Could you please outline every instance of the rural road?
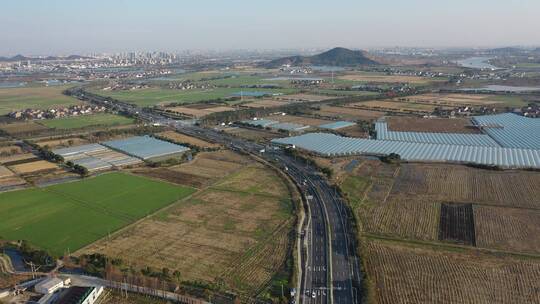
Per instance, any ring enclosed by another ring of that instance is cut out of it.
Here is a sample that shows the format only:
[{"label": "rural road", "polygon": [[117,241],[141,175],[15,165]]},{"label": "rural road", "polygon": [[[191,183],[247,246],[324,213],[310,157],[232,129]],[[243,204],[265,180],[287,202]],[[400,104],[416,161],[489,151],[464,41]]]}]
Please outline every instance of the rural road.
[{"label": "rural road", "polygon": [[255,154],[271,162],[278,163],[283,172],[289,175],[298,187],[302,190],[308,206],[306,211],[307,217],[307,223],[303,237],[303,252],[301,285],[298,292],[300,302],[312,304],[335,303],[340,304],[359,303],[362,295],[360,282],[361,278],[358,258],[356,254],[354,237],[349,221],[352,216],[344,201],[337,191],[313,166],[307,165],[301,160],[297,160],[280,149],[267,148],[263,145],[234,137],[222,132],[190,125],[150,112],[132,105],[89,93],[81,89],[74,89],[70,93],[77,98],[135,115],[151,123],[170,126],[182,133],[209,141],[222,144],[235,151],[246,153]]}]

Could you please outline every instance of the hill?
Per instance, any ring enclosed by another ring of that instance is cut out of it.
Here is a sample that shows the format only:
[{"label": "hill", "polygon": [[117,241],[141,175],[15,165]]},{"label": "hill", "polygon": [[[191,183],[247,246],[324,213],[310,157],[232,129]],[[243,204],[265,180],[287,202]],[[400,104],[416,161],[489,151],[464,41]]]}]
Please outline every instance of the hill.
[{"label": "hill", "polygon": [[347,66],[370,65],[377,65],[381,63],[368,58],[365,51],[359,51],[338,47],[317,55],[311,56],[294,56],[277,59],[269,62],[264,65],[267,67],[278,67],[284,65],[300,66],[305,65],[315,65],[338,66]]}]

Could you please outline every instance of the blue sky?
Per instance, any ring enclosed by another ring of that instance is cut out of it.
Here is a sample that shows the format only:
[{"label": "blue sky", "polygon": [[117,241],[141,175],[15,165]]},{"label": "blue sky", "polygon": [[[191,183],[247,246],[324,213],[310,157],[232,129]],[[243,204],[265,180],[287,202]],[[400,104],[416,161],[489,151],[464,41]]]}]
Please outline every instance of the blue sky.
[{"label": "blue sky", "polygon": [[540,45],[540,0],[379,0],[375,1],[357,0],[287,0],[258,1],[236,0],[199,0],[195,1],[147,0],[2,0],[0,24],[0,54],[59,54],[136,50],[157,50],[172,51],[189,49],[304,48],[341,46],[356,48],[387,46],[473,46]]}]

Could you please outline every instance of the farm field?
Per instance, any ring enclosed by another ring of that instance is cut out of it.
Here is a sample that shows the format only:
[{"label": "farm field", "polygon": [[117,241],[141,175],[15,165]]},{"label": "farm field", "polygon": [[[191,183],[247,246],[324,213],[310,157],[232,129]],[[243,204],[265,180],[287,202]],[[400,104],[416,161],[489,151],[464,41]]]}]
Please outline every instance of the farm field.
[{"label": "farm field", "polygon": [[357,82],[378,83],[401,83],[422,84],[426,84],[433,81],[436,81],[436,79],[415,76],[397,75],[388,75],[372,73],[360,73],[356,74],[351,74],[338,77],[338,79]]},{"label": "farm field", "polygon": [[453,93],[431,93],[419,95],[411,96],[404,98],[396,98],[395,101],[403,100],[407,102],[428,104],[448,106],[454,107],[457,106],[465,106],[470,105],[474,106],[489,105],[494,106],[498,105],[505,106],[521,106],[525,105],[524,101],[519,97],[502,95],[476,94],[467,94],[463,93],[459,94]]},{"label": "farm field", "polygon": [[395,101],[387,100],[375,100],[373,101],[369,101],[353,103],[349,104],[348,107],[354,107],[365,108],[371,110],[388,111],[405,112],[409,112],[430,113],[434,111],[435,107],[436,106],[428,104],[412,103]]},{"label": "farm field", "polygon": [[237,127],[238,128],[229,128],[224,130],[225,132],[241,138],[249,140],[258,141],[265,140],[265,141],[280,137],[283,137],[283,134],[272,133],[272,132],[267,131],[250,129]]},{"label": "farm field", "polygon": [[50,139],[40,140],[35,143],[41,147],[49,146],[47,147],[51,148],[56,148],[74,146],[82,145],[90,143],[88,141],[79,137],[67,137],[69,138],[54,139]]},{"label": "farm field", "polygon": [[167,111],[170,111],[186,115],[195,117],[196,118],[200,118],[206,116],[210,114],[215,113],[230,111],[234,111],[235,109],[236,108],[225,106],[220,106],[205,108],[198,108],[184,107],[178,106],[180,107],[174,107],[166,108]]},{"label": "farm field", "polygon": [[70,86],[52,86],[50,87],[39,87],[17,88],[10,88],[0,89],[0,115],[4,115],[12,111],[21,110],[29,108],[36,109],[46,109],[54,107],[75,105],[81,103],[77,99],[63,95],[62,92]]},{"label": "farm field", "polygon": [[286,95],[277,97],[275,98],[279,100],[292,101],[298,101],[317,102],[332,99],[335,97],[324,96],[326,95],[305,94],[292,94],[290,95]]},{"label": "farm field", "polygon": [[409,245],[402,243],[374,240],[369,240],[365,249],[367,260],[367,274],[371,281],[374,293],[373,298],[378,303],[476,303],[484,304],[499,303],[538,303],[538,291],[540,287],[540,261],[536,259],[523,259],[491,255],[475,251],[463,250],[450,251],[434,248]]},{"label": "farm field", "polygon": [[[240,88],[219,88],[204,90],[195,89],[191,90],[179,90],[156,88],[147,88],[147,89],[116,91],[91,90],[95,93],[104,96],[108,96],[123,101],[133,103],[140,106],[145,106],[164,105],[172,103],[186,104],[229,97],[233,94],[241,91]],[[278,93],[291,93],[295,91],[291,89],[242,89],[245,91],[260,91]]]},{"label": "farm field", "polygon": [[172,183],[181,184],[200,189],[204,188],[216,182],[220,179],[238,170],[247,165],[252,164],[252,160],[240,156],[228,150],[219,150],[221,151],[206,152],[198,153],[192,161],[180,165],[167,168],[147,169],[138,169],[133,171],[134,173],[159,179],[165,180]]},{"label": "farm field", "polygon": [[385,115],[386,112],[365,110],[347,107],[327,106],[321,106],[319,110],[313,111],[313,115],[318,115],[322,117],[326,117],[338,119],[355,120],[366,120],[368,121],[375,120]]},{"label": "farm field", "polygon": [[36,160],[38,161],[34,161],[10,166],[10,169],[19,174],[31,174],[40,172],[45,171],[54,171],[58,169],[60,169],[57,165],[48,161],[42,160]]},{"label": "farm field", "polygon": [[270,115],[272,116],[262,117],[265,119],[271,120],[278,121],[281,123],[294,123],[303,125],[307,125],[313,127],[318,127],[319,125],[329,123],[334,121],[320,119],[316,118],[307,117],[294,115]]},{"label": "farm field", "polygon": [[134,123],[134,119],[128,118],[121,116],[112,114],[104,113],[99,113],[101,114],[86,115],[62,118],[42,120],[39,123],[49,128],[62,129],[74,129],[97,126],[113,126],[126,125]]},{"label": "farm field", "polygon": [[18,154],[7,156],[0,157],[0,163],[3,164],[20,163],[29,162],[37,158],[34,154],[30,153],[21,153],[23,154]]},{"label": "farm field", "polygon": [[469,127],[473,124],[469,119],[461,118],[446,119],[444,118],[429,119],[417,117],[409,117],[391,116],[386,119],[390,131],[426,132],[445,133],[452,133],[475,134],[481,133],[478,129]]},{"label": "farm field", "polygon": [[[537,172],[515,171],[496,171],[484,170],[455,165],[402,164],[398,167],[382,163],[376,160],[361,160],[359,165],[349,173],[345,173],[339,168],[333,168],[335,175],[340,177],[341,187],[349,201],[357,211],[363,232],[370,234],[436,242],[447,239],[440,236],[441,229],[446,229],[451,242],[467,243],[481,247],[520,252],[540,252],[540,238],[530,237],[537,235],[537,229],[533,223],[537,222],[540,209],[539,190],[540,176]],[[457,219],[450,218],[449,224],[442,224],[442,207],[448,203],[472,205],[472,213],[459,213]],[[461,220],[471,224],[459,227]],[[459,233],[465,233],[462,240]]]},{"label": "farm field", "polygon": [[540,174],[535,172],[519,171],[493,171],[477,169],[456,165],[431,165],[407,164],[402,166],[400,173],[392,190],[395,194],[423,196],[428,198],[453,202],[472,202],[476,204],[521,208],[540,209],[540,187],[536,186],[540,184]]},{"label": "farm field", "polygon": [[324,89],[325,88],[321,89],[317,89],[312,92],[315,94],[323,94],[327,95],[328,99],[333,99],[342,97],[357,96],[375,96],[379,94],[377,92],[373,92],[356,90],[333,89],[328,89],[330,88]]},{"label": "farm field", "polygon": [[[100,252],[112,257],[119,257],[136,267],[150,266],[155,269],[168,268],[172,271],[177,270],[182,274],[182,280],[210,282],[222,281],[228,287],[244,295],[253,296],[259,293],[271,279],[273,275],[283,264],[286,257],[289,239],[289,232],[292,226],[292,207],[287,187],[274,172],[256,163],[252,163],[246,166],[238,166],[222,179],[218,180],[210,186],[195,194],[192,198],[174,205],[120,233],[109,240],[101,240],[80,253]],[[196,168],[191,168],[190,174],[196,173]]]},{"label": "farm field", "polygon": [[25,240],[56,255],[62,255],[68,250],[73,252],[132,222],[191,194],[194,190],[188,187],[177,186],[140,177],[121,173],[110,173],[83,180],[41,188],[35,188],[4,193],[0,193],[0,212],[3,218],[0,222],[0,234],[5,238],[13,240]]},{"label": "farm field", "polygon": [[180,133],[173,131],[164,131],[166,132],[158,133],[157,135],[174,141],[180,143],[185,143],[201,148],[217,148],[222,147],[218,144],[217,144],[212,143],[190,136]]},{"label": "farm field", "polygon": [[10,145],[6,146],[0,147],[0,155],[3,156],[9,156],[18,154],[22,153],[22,149],[18,146],[14,145]]},{"label": "farm field", "polygon": [[515,208],[505,208],[489,206],[474,205],[475,230],[477,247],[492,248],[517,252],[536,253],[540,253],[540,238],[534,236],[540,235],[540,210],[523,209]]},{"label": "farm field", "polygon": [[19,122],[8,124],[1,124],[0,126],[0,130],[7,133],[11,135],[15,135],[25,133],[37,132],[42,131],[48,129],[48,128],[40,124],[31,121],[29,122]]},{"label": "farm field", "polygon": [[242,104],[243,107],[254,108],[268,108],[277,107],[289,104],[289,103],[285,101],[281,101],[273,99],[258,99],[260,100],[255,100],[251,102],[247,102]]}]

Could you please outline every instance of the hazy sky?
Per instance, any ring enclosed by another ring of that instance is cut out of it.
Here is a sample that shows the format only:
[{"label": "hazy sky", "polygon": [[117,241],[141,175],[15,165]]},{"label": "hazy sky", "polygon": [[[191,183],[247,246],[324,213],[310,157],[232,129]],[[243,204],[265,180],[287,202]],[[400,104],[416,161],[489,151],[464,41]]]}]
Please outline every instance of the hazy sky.
[{"label": "hazy sky", "polygon": [[190,49],[303,48],[340,46],[358,48],[385,46],[481,46],[540,45],[540,0],[309,0],[195,0],[189,1],[175,0],[0,0],[0,54],[6,55],[23,54],[62,54],[135,50],[155,50],[172,51]]}]

